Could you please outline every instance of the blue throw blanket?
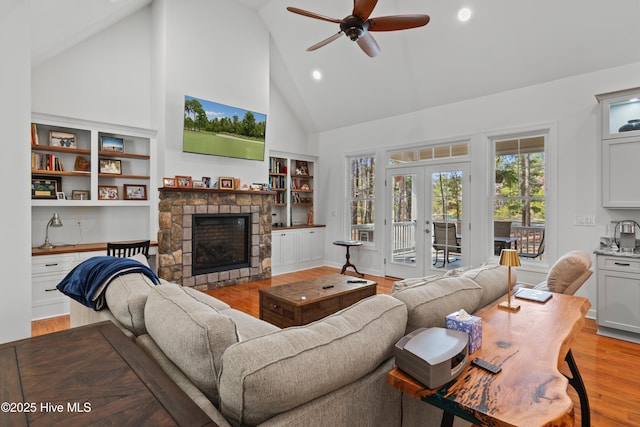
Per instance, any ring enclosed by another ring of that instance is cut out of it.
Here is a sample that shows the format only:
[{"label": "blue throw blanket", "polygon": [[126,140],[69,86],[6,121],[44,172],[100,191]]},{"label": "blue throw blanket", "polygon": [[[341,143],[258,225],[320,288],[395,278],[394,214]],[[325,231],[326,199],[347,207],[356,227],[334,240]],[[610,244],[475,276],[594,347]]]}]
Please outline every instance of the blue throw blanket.
[{"label": "blue throw blanket", "polygon": [[151,279],[155,284],[159,284],[159,280],[155,273],[148,267],[133,259],[127,258],[120,258],[109,256],[95,256],[83,262],[77,266],[57,285],[57,289],[78,302],[97,311],[105,307],[105,301],[104,292],[108,284],[117,277],[125,274],[136,273],[142,273]]}]

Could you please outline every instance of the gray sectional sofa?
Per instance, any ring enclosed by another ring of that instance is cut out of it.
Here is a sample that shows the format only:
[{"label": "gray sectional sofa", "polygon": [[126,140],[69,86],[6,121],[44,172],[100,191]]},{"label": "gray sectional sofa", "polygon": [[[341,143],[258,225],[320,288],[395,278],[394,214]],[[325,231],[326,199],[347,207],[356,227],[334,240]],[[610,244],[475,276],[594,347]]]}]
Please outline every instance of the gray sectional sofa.
[{"label": "gray sectional sofa", "polygon": [[123,275],[112,281],[105,291],[108,309],[95,311],[72,301],[71,327],[110,319],[152,356],[176,383],[220,426],[419,426],[440,425],[441,411],[393,389],[386,382],[387,372],[394,366],[393,345],[407,333],[419,327],[444,326],[445,315],[462,308],[472,314],[506,293],[506,270],[499,266],[488,266],[443,277],[430,277],[397,282],[391,295],[375,295],[321,320],[304,326],[281,329],[230,307],[225,303],[201,292],[164,281],[157,287],[141,273]]}]

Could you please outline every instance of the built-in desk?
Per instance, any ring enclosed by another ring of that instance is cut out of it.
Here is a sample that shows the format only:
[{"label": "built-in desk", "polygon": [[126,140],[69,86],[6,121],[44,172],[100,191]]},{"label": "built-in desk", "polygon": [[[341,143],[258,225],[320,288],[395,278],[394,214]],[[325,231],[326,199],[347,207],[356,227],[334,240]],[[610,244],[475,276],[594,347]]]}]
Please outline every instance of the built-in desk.
[{"label": "built-in desk", "polygon": [[[72,245],[57,246],[51,249],[32,248],[32,308],[31,319],[33,320],[69,314],[69,298],[56,289],[56,285],[76,266],[83,261],[94,256],[106,255],[107,242],[97,242]],[[150,255],[155,255],[158,246],[157,242],[151,242]],[[155,256],[149,258],[150,267],[155,270]]]}]

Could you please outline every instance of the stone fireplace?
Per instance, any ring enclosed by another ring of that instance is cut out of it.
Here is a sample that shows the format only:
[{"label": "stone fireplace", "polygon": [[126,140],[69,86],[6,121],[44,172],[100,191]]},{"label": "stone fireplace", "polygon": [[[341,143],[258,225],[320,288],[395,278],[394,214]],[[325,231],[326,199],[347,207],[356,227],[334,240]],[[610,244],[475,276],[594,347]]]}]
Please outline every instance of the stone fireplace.
[{"label": "stone fireplace", "polygon": [[204,290],[239,284],[271,277],[271,215],[272,193],[264,191],[241,191],[206,189],[162,188],[159,190],[158,273],[159,277],[182,285]]}]

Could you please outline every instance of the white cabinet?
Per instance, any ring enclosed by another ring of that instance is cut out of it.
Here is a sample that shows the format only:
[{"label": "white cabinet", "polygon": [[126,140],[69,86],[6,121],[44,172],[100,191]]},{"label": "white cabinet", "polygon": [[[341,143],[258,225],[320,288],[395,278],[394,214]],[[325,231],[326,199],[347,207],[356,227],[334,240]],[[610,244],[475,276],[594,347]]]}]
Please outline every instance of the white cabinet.
[{"label": "white cabinet", "polygon": [[324,227],[311,227],[309,228],[303,228],[276,230],[272,231],[272,274],[275,275],[300,270],[322,266],[324,261]]},{"label": "white cabinet", "polygon": [[637,166],[637,160],[640,156],[640,88],[632,89],[596,95],[601,105],[602,171],[602,203],[604,208],[640,208],[640,189],[637,184],[640,180],[640,170]]},{"label": "white cabinet", "polygon": [[597,294],[597,320],[599,334],[624,339],[640,343],[640,258],[608,256],[598,255]]},{"label": "white cabinet", "polygon": [[77,263],[77,258],[76,254],[66,254],[62,255],[56,255],[32,257],[32,320],[63,315],[69,313],[69,298],[55,288],[56,286]]}]

